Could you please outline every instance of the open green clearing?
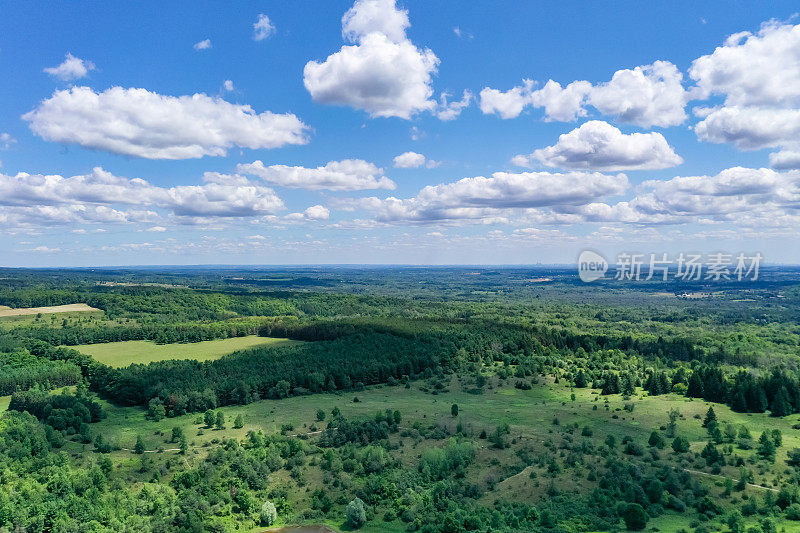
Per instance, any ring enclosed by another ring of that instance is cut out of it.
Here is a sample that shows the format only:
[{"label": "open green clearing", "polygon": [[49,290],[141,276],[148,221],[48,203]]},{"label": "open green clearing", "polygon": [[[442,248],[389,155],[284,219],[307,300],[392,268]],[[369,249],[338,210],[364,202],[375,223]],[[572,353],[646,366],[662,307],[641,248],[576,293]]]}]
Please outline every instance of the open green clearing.
[{"label": "open green clearing", "polygon": [[191,359],[199,361],[214,360],[235,351],[249,348],[267,346],[279,346],[299,342],[286,339],[261,337],[252,335],[248,336],[204,341],[193,343],[167,344],[157,344],[152,341],[139,340],[82,345],[70,347],[93,357],[98,362],[114,367],[123,367],[133,364],[144,364],[156,361],[179,359]]}]

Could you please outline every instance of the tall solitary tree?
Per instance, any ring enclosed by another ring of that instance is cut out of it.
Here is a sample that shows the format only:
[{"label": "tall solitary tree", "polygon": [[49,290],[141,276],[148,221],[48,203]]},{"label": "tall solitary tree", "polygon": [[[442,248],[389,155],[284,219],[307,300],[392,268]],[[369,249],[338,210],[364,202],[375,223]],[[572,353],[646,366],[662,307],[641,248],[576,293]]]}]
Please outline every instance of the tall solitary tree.
[{"label": "tall solitary tree", "polygon": [[768,461],[774,461],[775,458],[776,448],[775,444],[766,431],[760,435],[759,442],[757,452],[762,458]]},{"label": "tall solitary tree", "polygon": [[271,501],[267,500],[263,503],[260,514],[261,525],[267,527],[272,526],[275,522],[277,518],[277,512],[274,504]]},{"label": "tall solitary tree", "polygon": [[141,436],[137,436],[136,442],[134,448],[134,452],[137,454],[143,454],[145,450],[145,446]]},{"label": "tall solitary tree", "polygon": [[704,427],[708,427],[712,422],[716,423],[717,422],[717,418],[712,406],[710,406],[706,414],[704,421],[702,425]]},{"label": "tall solitary tree", "polygon": [[366,510],[363,502],[360,498],[356,497],[346,506],[346,521],[349,526],[355,528],[360,528],[366,521]]}]

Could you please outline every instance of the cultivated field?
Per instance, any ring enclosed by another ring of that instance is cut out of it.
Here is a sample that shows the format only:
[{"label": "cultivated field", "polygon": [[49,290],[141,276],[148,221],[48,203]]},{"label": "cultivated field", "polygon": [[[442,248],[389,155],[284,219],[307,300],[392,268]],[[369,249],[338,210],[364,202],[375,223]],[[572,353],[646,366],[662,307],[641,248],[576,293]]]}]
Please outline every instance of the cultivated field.
[{"label": "cultivated field", "polygon": [[43,307],[19,308],[14,309],[6,306],[0,306],[0,317],[7,317],[31,315],[59,313],[87,312],[100,311],[100,310],[83,303],[76,304],[71,304]]},{"label": "cultivated field", "polygon": [[200,361],[213,360],[238,350],[269,345],[275,346],[298,342],[285,339],[261,337],[253,335],[248,336],[181,344],[157,344],[151,341],[140,340],[71,346],[75,349],[91,356],[98,361],[113,367],[123,367],[133,364],[145,364],[150,362],[177,359],[191,359]]}]

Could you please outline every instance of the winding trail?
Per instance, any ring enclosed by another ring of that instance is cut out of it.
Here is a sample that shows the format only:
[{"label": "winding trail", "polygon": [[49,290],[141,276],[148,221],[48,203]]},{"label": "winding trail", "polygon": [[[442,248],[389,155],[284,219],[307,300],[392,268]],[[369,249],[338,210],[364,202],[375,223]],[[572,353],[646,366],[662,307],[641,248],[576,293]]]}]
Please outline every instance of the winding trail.
[{"label": "winding trail", "polygon": [[[725,476],[714,474],[704,472],[690,469],[684,469],[683,470],[689,473],[694,474],[712,477],[723,478],[724,480]],[[758,488],[775,492],[779,492],[779,490],[777,489],[755,484],[747,483],[746,485],[750,487]],[[733,483],[737,483],[741,480],[732,479]]]}]

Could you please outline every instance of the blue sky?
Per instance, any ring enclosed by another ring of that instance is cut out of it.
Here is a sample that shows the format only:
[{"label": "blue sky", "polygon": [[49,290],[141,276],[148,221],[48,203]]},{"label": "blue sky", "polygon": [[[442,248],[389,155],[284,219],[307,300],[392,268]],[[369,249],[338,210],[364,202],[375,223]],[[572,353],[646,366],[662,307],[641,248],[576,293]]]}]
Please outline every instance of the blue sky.
[{"label": "blue sky", "polygon": [[606,252],[760,251],[769,262],[800,262],[800,141],[800,36],[795,3],[642,2],[470,3],[363,0],[356,2],[119,3],[6,3],[0,27],[0,71],[7,73],[0,92],[0,264],[8,266],[74,266],[134,264],[457,263],[569,263],[586,246]]}]

